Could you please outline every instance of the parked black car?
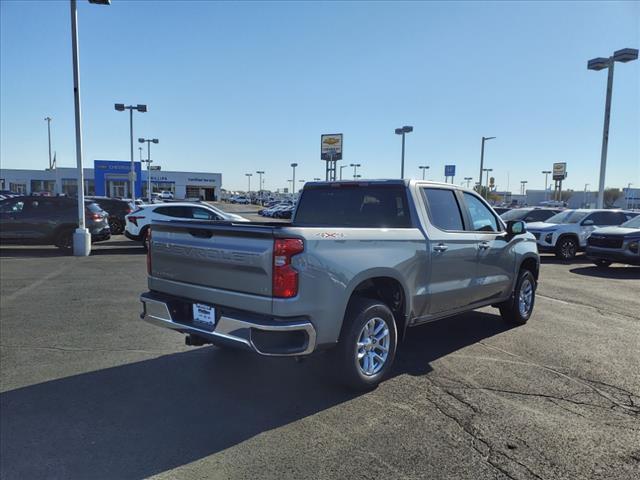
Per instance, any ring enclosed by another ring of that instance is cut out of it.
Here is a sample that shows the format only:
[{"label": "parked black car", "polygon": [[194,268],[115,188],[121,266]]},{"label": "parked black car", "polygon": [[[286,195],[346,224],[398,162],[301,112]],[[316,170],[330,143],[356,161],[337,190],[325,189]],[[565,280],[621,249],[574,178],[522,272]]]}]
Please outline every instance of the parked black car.
[{"label": "parked black car", "polygon": [[501,218],[505,221],[523,221],[527,223],[539,222],[543,222],[561,211],[560,209],[556,209],[537,207],[526,207],[524,208],[516,208],[500,214]]},{"label": "parked black car", "polygon": [[113,235],[119,235],[124,233],[126,222],[124,217],[135,210],[130,201],[120,199],[105,197],[93,197],[86,197],[90,200],[99,205],[101,209],[108,213],[108,221],[112,236]]},{"label": "parked black car", "polygon": [[[73,233],[77,226],[77,199],[65,197],[22,196],[0,201],[0,243],[54,245],[62,249],[71,249],[73,242]],[[86,227],[89,231],[94,242],[110,239],[111,232],[108,223],[108,215],[95,203],[89,200],[85,204],[85,213]]]}]

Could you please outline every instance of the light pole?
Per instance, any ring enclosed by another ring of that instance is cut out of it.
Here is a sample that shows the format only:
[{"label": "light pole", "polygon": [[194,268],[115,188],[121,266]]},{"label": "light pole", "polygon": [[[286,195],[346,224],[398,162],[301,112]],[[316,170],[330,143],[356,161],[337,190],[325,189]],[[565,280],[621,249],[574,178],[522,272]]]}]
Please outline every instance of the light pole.
[{"label": "light pole", "polygon": [[292,183],[292,194],[295,194],[295,170],[298,165],[298,163],[291,163],[290,167],[291,166],[293,170]]},{"label": "light pole", "polygon": [[634,183],[629,182],[627,186],[626,199],[626,208],[629,209],[631,208],[631,187],[633,184]]},{"label": "light pole", "polygon": [[132,105],[126,106],[123,104],[118,103],[113,106],[116,111],[122,111],[129,110],[130,116],[130,155],[131,167],[129,177],[130,175],[130,183],[131,197],[134,202],[135,200],[135,174],[133,138],[133,110],[143,113],[147,112],[147,106],[142,104]]},{"label": "light pole", "polygon": [[548,195],[548,190],[547,192],[548,186],[548,175],[552,173],[551,171],[546,170],[541,172],[541,173],[545,175],[545,195],[544,197],[546,202]]},{"label": "light pole", "polygon": [[142,147],[138,147],[139,153],[139,159],[141,163],[143,161],[142,152],[143,148]]},{"label": "light pole", "polygon": [[252,174],[250,173],[246,173],[245,176],[247,176],[248,180],[248,194],[250,198],[251,190],[251,180]]},{"label": "light pole", "polygon": [[478,193],[481,193],[482,179],[483,175],[484,153],[485,142],[492,139],[494,139],[497,137],[486,137],[482,136],[481,149],[480,170],[479,180],[479,184],[478,182],[480,192]]},{"label": "light pole", "polygon": [[343,168],[347,168],[349,166],[345,165],[341,165],[343,166],[340,166],[340,180],[342,180],[342,170]]},{"label": "light pole", "polygon": [[485,193],[486,191],[486,197],[484,198],[488,198],[489,190],[489,173],[493,171],[493,169],[486,168],[482,170],[484,171],[482,172],[486,172],[486,188]]},{"label": "light pole", "polygon": [[466,187],[469,188],[471,180],[473,180],[473,177],[464,177],[464,181],[465,180],[467,184]]},{"label": "light pole", "polygon": [[615,62],[625,63],[638,59],[638,49],[626,48],[614,52],[612,56],[605,58],[600,57],[589,60],[587,69],[597,71],[608,68],[608,75],[606,96],[602,145],[598,195],[597,200],[597,208],[603,208],[604,202],[604,193],[609,131],[612,92],[614,68]]},{"label": "light pole", "polygon": [[[148,197],[148,202],[151,203],[151,198],[152,194],[151,189],[151,179],[150,166],[152,162],[150,155],[150,143],[158,144],[159,140],[155,138],[153,139],[138,138],[139,143],[147,143],[147,147],[148,151],[146,163],[147,163]],[[142,163],[142,158],[141,161]]]},{"label": "light pole", "polygon": [[47,121],[48,139],[48,146],[49,166],[50,171],[53,167],[52,163],[51,146],[51,134],[50,125],[52,118],[48,116],[43,119]]},{"label": "light pole", "polygon": [[355,180],[357,173],[357,168],[362,166],[360,165],[362,164],[349,164],[351,165],[349,166],[354,168],[354,172],[353,177]]},{"label": "light pole", "polygon": [[263,184],[262,179],[262,175],[264,175],[265,171],[256,171],[256,175],[257,173],[259,176],[259,195],[262,196],[262,189]]},{"label": "light pole", "polygon": [[395,129],[395,134],[402,136],[402,140],[401,161],[401,174],[400,178],[403,179],[404,177],[404,168],[405,146],[405,134],[413,131],[413,126],[403,126],[403,127]]},{"label": "light pole", "polygon": [[[78,226],[73,235],[73,256],[88,256],[91,251],[91,237],[85,225],[84,184],[84,179],[82,149],[82,129],[80,95],[80,78],[78,44],[77,9],[77,4],[76,0],[70,0],[71,29],[74,91],[75,131],[77,168],[78,214]],[[110,4],[110,0],[89,0],[89,3],[108,5]]]},{"label": "light pole", "polygon": [[525,180],[524,180],[520,182],[521,184],[521,195],[525,196],[525,185],[529,182]]},{"label": "light pole", "polygon": [[422,170],[422,180],[426,180],[425,179],[426,170],[427,170],[431,167],[427,166],[419,166],[419,169]]},{"label": "light pole", "polygon": [[583,208],[587,208],[587,194],[588,188],[590,184],[586,183],[584,187],[583,198]]}]

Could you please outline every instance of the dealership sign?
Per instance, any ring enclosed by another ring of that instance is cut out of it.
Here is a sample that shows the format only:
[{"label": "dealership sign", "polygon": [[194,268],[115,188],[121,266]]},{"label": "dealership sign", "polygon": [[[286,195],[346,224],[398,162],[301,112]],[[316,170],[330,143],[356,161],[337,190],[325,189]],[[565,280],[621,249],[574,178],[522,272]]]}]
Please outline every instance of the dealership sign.
[{"label": "dealership sign", "polygon": [[325,134],[321,136],[321,159],[327,161],[337,161],[342,160],[343,134]]},{"label": "dealership sign", "polygon": [[553,180],[563,180],[567,177],[566,166],[566,162],[561,162],[563,163],[554,163],[553,166]]},{"label": "dealership sign", "polygon": [[445,177],[455,177],[456,171],[456,166],[454,165],[445,165]]}]

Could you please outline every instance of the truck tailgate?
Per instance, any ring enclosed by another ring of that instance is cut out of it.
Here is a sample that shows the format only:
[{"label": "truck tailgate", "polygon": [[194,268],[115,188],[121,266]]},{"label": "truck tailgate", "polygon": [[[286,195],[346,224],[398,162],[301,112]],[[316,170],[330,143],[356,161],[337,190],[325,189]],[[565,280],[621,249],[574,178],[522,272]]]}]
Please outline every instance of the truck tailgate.
[{"label": "truck tailgate", "polygon": [[245,226],[227,223],[181,220],[179,221],[154,221],[152,225],[151,248],[151,276],[159,279],[241,293],[269,297],[272,290],[272,267],[273,233],[274,227],[257,225]]}]

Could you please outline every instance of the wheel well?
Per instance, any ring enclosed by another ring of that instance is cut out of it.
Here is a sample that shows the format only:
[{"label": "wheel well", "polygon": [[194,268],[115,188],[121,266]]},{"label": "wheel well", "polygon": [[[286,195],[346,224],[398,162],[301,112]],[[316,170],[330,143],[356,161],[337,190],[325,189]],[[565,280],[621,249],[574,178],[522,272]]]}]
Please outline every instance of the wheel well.
[{"label": "wheel well", "polygon": [[575,240],[578,244],[579,246],[579,241],[578,236],[572,233],[566,233],[560,235],[556,243],[557,243],[563,239],[569,237]]},{"label": "wheel well", "polygon": [[[361,282],[352,292],[349,302],[351,305],[353,298],[366,298],[379,300],[386,304],[392,312],[395,320],[399,339],[403,338],[406,321],[406,298],[404,290],[399,281],[390,277],[374,277]],[[346,309],[349,310],[349,304]]]},{"label": "wheel well", "polygon": [[526,258],[522,263],[520,267],[520,270],[527,270],[531,271],[534,276],[535,279],[538,280],[539,270],[538,262],[533,258]]}]

